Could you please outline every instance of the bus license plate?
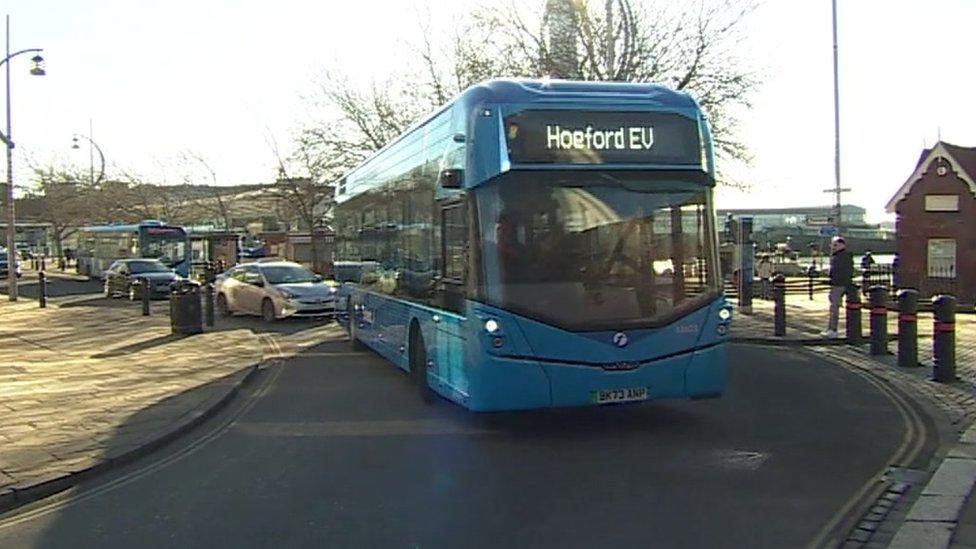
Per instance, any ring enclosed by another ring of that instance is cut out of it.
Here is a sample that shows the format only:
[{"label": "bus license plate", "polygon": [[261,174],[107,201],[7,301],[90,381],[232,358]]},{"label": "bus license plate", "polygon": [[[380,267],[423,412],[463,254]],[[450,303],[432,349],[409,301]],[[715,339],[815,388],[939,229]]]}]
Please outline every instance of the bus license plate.
[{"label": "bus license plate", "polygon": [[647,400],[647,387],[636,387],[634,388],[610,389],[597,391],[595,395],[597,405],[601,404],[622,402],[641,401]]}]

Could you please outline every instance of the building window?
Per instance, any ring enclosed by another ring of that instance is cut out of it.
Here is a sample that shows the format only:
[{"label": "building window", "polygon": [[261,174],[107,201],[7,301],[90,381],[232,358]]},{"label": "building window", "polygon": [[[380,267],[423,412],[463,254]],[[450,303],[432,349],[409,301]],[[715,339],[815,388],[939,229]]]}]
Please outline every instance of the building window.
[{"label": "building window", "polygon": [[955,239],[928,239],[928,278],[954,279],[956,274],[956,243]]},{"label": "building window", "polygon": [[930,212],[959,212],[959,199],[958,195],[933,195],[925,195],[925,211]]}]

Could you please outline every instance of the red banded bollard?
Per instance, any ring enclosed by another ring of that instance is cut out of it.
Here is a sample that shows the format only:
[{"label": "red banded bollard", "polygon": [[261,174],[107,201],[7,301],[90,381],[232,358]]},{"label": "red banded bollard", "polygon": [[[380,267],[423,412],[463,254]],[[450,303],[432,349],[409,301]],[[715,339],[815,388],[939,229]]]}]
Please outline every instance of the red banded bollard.
[{"label": "red banded bollard", "polygon": [[897,297],[899,314],[898,319],[898,367],[913,368],[918,366],[918,333],[917,322],[918,292],[913,289],[903,289],[898,292]]},{"label": "red banded bollard", "polygon": [[773,280],[774,316],[774,335],[782,337],[786,335],[786,314],[785,305],[786,285],[784,275],[780,273],[775,275]]},{"label": "red banded bollard", "polygon": [[933,298],[934,322],[933,345],[933,380],[940,382],[951,382],[956,380],[955,347],[955,323],[956,301],[955,297],[948,295],[940,295]]},{"label": "red banded bollard", "polygon": [[853,345],[861,345],[863,341],[861,311],[862,308],[859,285],[853,284],[848,289],[846,303],[846,336],[848,344]]},{"label": "red banded bollard", "polygon": [[887,290],[884,286],[872,286],[869,290],[870,321],[870,355],[883,355],[887,354]]}]

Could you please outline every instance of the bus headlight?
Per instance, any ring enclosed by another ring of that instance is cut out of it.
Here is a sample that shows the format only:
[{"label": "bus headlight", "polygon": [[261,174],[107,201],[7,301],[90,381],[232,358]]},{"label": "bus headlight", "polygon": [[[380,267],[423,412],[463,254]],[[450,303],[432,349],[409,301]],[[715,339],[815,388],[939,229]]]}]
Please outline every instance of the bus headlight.
[{"label": "bus headlight", "polygon": [[497,334],[500,330],[500,326],[497,320],[493,319],[489,319],[485,322],[484,327],[487,333],[491,335]]},{"label": "bus headlight", "polygon": [[721,308],[718,313],[718,315],[721,321],[728,321],[731,317],[731,311],[727,308]]}]

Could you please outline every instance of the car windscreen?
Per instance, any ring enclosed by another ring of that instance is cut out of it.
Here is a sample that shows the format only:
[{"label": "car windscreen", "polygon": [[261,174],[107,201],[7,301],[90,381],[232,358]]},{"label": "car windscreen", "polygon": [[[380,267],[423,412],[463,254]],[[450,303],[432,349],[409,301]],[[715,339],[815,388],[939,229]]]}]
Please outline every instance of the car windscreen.
[{"label": "car windscreen", "polygon": [[279,284],[302,283],[312,282],[316,281],[316,275],[304,267],[298,266],[285,265],[283,266],[262,266],[261,270],[269,284]]}]

